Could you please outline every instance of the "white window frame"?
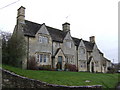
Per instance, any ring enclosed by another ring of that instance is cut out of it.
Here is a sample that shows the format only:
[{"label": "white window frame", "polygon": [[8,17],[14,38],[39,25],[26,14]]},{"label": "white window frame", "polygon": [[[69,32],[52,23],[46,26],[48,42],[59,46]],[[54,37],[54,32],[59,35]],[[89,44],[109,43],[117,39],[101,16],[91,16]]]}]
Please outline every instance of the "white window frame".
[{"label": "white window frame", "polygon": [[39,54],[39,61],[40,63],[43,62],[43,57],[44,55],[43,54]]},{"label": "white window frame", "polygon": [[40,43],[48,44],[49,40],[48,37],[44,36],[39,36],[38,39]]},{"label": "white window frame", "polygon": [[49,58],[49,54],[36,54],[36,62],[43,63],[41,62],[45,63],[48,62]]}]

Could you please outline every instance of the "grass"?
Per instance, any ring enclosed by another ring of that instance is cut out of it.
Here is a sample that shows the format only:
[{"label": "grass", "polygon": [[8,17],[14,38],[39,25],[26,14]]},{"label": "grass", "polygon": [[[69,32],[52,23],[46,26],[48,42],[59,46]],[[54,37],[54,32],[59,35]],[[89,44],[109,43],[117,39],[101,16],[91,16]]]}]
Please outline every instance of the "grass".
[{"label": "grass", "polygon": [[[30,78],[46,82],[52,84],[64,85],[69,86],[81,86],[85,85],[83,86],[94,85],[103,85],[104,88],[114,88],[115,86],[118,82],[118,75],[120,78],[120,74],[110,74],[96,73],[80,72],[72,72],[56,71],[43,71],[37,70],[39,71],[33,70],[23,70],[19,68],[12,67],[7,65],[2,65],[3,68],[16,73],[17,74]],[[91,82],[86,82],[84,81],[88,80]]]}]

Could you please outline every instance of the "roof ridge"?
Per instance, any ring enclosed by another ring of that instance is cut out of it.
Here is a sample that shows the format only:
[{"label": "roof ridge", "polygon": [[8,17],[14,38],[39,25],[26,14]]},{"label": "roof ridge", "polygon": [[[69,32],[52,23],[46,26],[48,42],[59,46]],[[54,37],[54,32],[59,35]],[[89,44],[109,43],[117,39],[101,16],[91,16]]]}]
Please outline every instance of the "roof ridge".
[{"label": "roof ridge", "polygon": [[71,38],[82,40],[82,39],[74,37]]},{"label": "roof ridge", "polygon": [[[63,32],[63,31],[57,28],[52,27],[47,25],[44,25],[47,27],[58,30]],[[44,24],[39,24],[39,23],[28,20],[24,20],[35,24],[43,25]]]},{"label": "roof ridge", "polygon": [[35,24],[41,25],[43,24],[39,24],[39,23],[28,20],[24,20]]},{"label": "roof ridge", "polygon": [[48,28],[55,29],[59,31],[64,32],[64,31],[57,28],[56,28],[46,25]]}]

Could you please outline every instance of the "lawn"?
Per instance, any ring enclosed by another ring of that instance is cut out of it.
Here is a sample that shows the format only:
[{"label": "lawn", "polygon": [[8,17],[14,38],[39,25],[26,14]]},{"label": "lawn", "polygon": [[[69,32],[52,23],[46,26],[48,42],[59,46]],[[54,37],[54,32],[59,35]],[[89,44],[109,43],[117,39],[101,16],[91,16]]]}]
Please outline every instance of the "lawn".
[{"label": "lawn", "polygon": [[[7,65],[2,65],[3,68],[16,73],[17,74],[30,78],[46,82],[52,84],[64,85],[69,86],[81,86],[85,85],[83,86],[90,85],[103,85],[104,88],[114,88],[118,81],[118,75],[120,78],[120,74],[110,74],[96,73],[80,72],[73,72],[57,71],[43,71],[37,70],[39,71],[35,70],[23,70],[19,68],[12,67]],[[91,82],[86,82],[84,81],[88,80]]]}]

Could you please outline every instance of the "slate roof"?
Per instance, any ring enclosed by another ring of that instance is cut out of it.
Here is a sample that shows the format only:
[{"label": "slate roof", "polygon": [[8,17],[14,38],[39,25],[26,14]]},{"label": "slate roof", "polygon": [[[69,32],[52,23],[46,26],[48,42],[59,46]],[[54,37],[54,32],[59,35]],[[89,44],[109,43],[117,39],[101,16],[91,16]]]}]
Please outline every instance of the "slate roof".
[{"label": "slate roof", "polygon": [[[25,19],[24,33],[24,35],[34,37],[35,35],[41,27],[43,25],[41,24],[40,24],[26,20]],[[47,26],[46,27],[51,36],[53,41],[59,42],[63,42],[63,40],[65,37],[67,33],[68,32],[65,32],[61,30],[57,29]],[[87,51],[92,51],[93,49],[94,44],[88,41],[83,40],[84,43],[86,47]],[[76,46],[78,46],[80,42],[82,39],[77,39],[79,38],[72,37],[73,40]]]},{"label": "slate roof", "polygon": [[[94,43],[92,43],[88,41],[83,40],[84,43],[87,51],[92,51],[94,46]],[[72,37],[72,38],[74,41],[76,46],[78,46],[80,42],[82,39],[77,39],[79,38]]]},{"label": "slate roof", "polygon": [[26,20],[25,20],[24,33],[24,35],[29,36],[30,36],[34,37],[35,35],[42,25],[43,24],[40,24]]},{"label": "slate roof", "polygon": [[73,40],[76,46],[78,46],[80,42],[82,39],[77,39],[79,38],[72,37]]},{"label": "slate roof", "polygon": [[67,33],[68,32],[64,32],[58,29],[53,28],[48,26],[46,26],[48,30],[48,32],[49,32],[51,36],[53,41],[62,42],[63,42],[64,39]]},{"label": "slate roof", "polygon": [[87,51],[92,51],[94,46],[94,43],[93,43],[83,40],[84,43],[86,47]]},{"label": "slate roof", "polygon": [[[43,25],[41,24],[40,24],[26,20],[25,19],[24,33],[24,35],[34,37],[35,35],[41,27]],[[64,32],[58,29],[53,28],[48,26],[46,26],[47,29],[51,36],[53,41],[62,42],[63,42],[64,37],[66,36],[67,32]]]}]

